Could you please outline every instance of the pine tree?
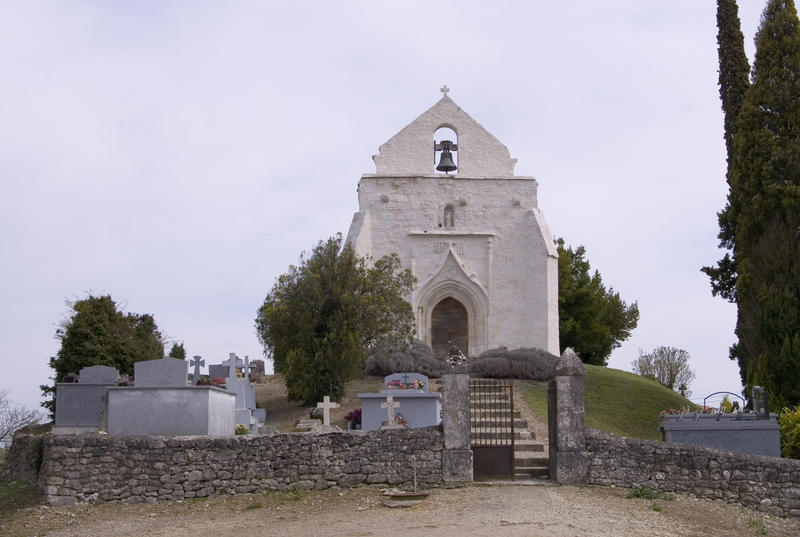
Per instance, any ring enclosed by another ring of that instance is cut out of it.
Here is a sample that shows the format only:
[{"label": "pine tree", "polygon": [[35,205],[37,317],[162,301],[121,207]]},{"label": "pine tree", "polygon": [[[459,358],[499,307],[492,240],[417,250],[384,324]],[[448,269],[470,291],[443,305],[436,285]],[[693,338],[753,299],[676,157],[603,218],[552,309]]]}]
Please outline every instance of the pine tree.
[{"label": "pine tree", "polygon": [[619,347],[623,341],[629,338],[639,319],[638,303],[627,305],[613,288],[606,289],[599,272],[590,273],[590,263],[585,257],[585,249],[582,245],[574,249],[566,246],[562,238],[556,240],[558,253],[559,317],[560,344],[562,352],[568,347],[572,348],[585,363],[605,366],[613,349]]},{"label": "pine tree", "polygon": [[751,87],[746,92],[738,119],[733,158],[729,169],[729,217],[734,264],[737,274],[735,290],[738,309],[736,332],[739,342],[731,348],[731,357],[737,360],[747,391],[754,385],[762,385],[770,393],[773,409],[800,402],[800,388],[796,380],[800,377],[800,25],[793,0],[770,0],[763,14],[756,38],[756,50]]},{"label": "pine tree", "polygon": [[[737,130],[737,122],[746,90],[749,86],[748,77],[750,67],[744,49],[744,39],[741,31],[736,0],[717,0],[717,10],[719,73],[719,89],[724,117],[725,140],[728,164],[728,181],[730,186],[730,168],[734,150],[734,140]],[[736,302],[736,267],[728,251],[715,267],[703,267],[702,271],[710,277],[713,295],[718,295],[732,302]],[[736,210],[731,204],[729,199],[725,208],[718,214],[720,247],[729,250],[733,250],[733,222]]]}]

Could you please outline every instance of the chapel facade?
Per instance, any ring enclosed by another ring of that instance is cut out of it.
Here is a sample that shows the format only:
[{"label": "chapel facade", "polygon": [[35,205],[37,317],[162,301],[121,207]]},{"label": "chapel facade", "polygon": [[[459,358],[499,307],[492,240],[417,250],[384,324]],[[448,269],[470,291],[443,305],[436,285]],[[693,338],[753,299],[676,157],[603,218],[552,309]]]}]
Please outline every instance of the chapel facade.
[{"label": "chapel facade", "polygon": [[[416,318],[417,337],[432,347],[436,356],[442,356],[453,344],[471,358],[492,347],[537,347],[559,355],[557,251],[542,212],[538,208],[536,178],[514,175],[515,159],[511,159],[508,149],[450,99],[446,85],[441,99],[379,148],[379,154],[373,156],[377,173],[362,175],[358,187],[359,209],[352,220],[347,239],[359,255],[377,258],[390,253],[398,254],[404,268],[410,268],[418,282],[409,298]],[[446,132],[453,148],[437,167],[457,169],[437,172],[436,155],[452,147],[442,143]],[[453,166],[443,165],[447,158],[453,159]]]}]

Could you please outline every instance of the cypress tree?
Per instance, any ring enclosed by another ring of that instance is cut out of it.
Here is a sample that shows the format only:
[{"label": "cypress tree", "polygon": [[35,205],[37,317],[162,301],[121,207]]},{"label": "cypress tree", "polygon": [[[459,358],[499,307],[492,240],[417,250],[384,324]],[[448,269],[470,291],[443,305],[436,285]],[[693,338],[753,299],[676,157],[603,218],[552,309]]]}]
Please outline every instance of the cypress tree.
[{"label": "cypress tree", "polygon": [[[719,74],[719,89],[723,113],[728,166],[728,181],[730,186],[730,167],[734,149],[734,140],[737,129],[737,121],[746,90],[749,86],[748,78],[750,67],[744,49],[744,39],[741,31],[736,0],[718,0],[717,7]],[[713,295],[718,295],[732,302],[736,302],[736,268],[729,252],[713,267],[704,267],[700,269],[710,277]],[[731,206],[729,195],[728,202],[723,210],[718,214],[720,247],[730,251],[733,247],[733,224],[735,208]]]},{"label": "cypress tree", "polygon": [[759,384],[770,392],[773,408],[800,403],[800,297],[800,24],[793,0],[770,0],[763,14],[756,38],[757,49],[753,69],[752,84],[745,94],[736,128],[733,158],[729,163],[729,217],[734,264],[737,274],[735,290],[738,308],[736,333],[740,342],[731,349],[731,357],[737,360],[747,389]]}]

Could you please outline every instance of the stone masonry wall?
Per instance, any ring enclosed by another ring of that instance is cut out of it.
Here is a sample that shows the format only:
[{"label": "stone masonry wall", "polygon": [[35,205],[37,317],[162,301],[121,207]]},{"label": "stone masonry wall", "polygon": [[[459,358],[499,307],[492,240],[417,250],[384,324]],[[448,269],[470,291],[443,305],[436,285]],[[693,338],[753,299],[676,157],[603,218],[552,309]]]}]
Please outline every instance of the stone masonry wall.
[{"label": "stone masonry wall", "polygon": [[79,501],[125,503],[153,502],[225,494],[258,492],[299,488],[306,489],[378,483],[393,485],[410,485],[413,478],[412,459],[416,465],[418,483],[426,487],[442,484],[443,434],[438,427],[419,429],[323,434],[281,434],[273,436],[199,437],[166,438],[133,436],[77,435],[49,435],[44,442],[43,462],[38,481],[47,502],[52,505],[68,505]]},{"label": "stone masonry wall", "polygon": [[599,485],[613,485],[627,487],[648,486],[660,490],[694,494],[699,497],[723,499],[753,506],[762,511],[782,516],[800,517],[800,460],[784,459],[737,453],[687,444],[630,439],[586,428],[586,447],[589,453],[588,483]]}]

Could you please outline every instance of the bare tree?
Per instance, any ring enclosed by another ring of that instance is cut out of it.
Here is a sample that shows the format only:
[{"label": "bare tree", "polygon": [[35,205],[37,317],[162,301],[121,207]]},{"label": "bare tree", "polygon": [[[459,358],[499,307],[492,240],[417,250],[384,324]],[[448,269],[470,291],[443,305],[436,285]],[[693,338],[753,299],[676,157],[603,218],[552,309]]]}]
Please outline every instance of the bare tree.
[{"label": "bare tree", "polygon": [[44,413],[38,410],[32,410],[22,407],[12,406],[6,391],[0,390],[0,446],[8,444],[17,430],[29,424],[40,421],[44,418]]},{"label": "bare tree", "polygon": [[689,353],[685,350],[672,347],[660,346],[650,353],[645,354],[640,348],[638,358],[632,362],[633,372],[652,379],[673,390],[682,387],[682,391],[686,391],[691,382],[695,379],[695,374],[688,364],[690,357]]}]

